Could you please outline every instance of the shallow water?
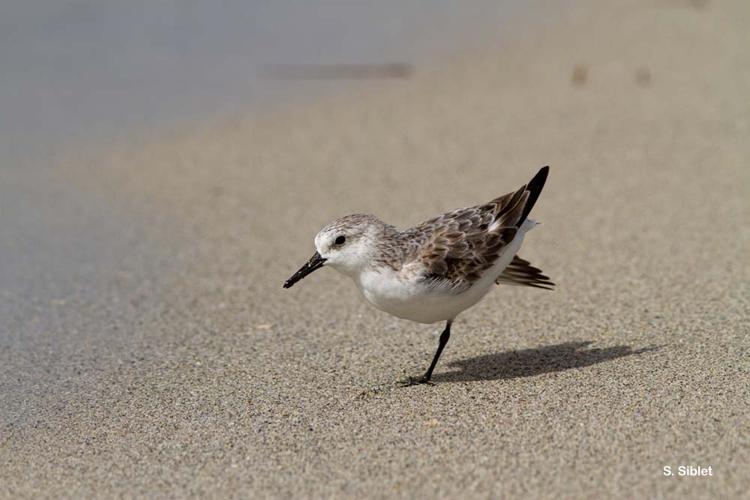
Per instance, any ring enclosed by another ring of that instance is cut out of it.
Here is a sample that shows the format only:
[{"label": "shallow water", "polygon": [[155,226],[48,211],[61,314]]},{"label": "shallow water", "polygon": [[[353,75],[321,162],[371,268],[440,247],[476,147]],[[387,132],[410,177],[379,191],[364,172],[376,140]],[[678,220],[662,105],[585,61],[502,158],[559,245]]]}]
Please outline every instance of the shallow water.
[{"label": "shallow water", "polygon": [[36,2],[2,2],[0,15],[0,146],[14,156],[48,151],[53,145],[88,144],[121,135],[144,135],[174,123],[272,104],[290,93],[304,93],[310,86],[262,78],[263,68],[270,64],[331,64],[406,63],[420,65],[434,57],[454,51],[484,35],[495,35],[526,6],[518,0],[454,2],[446,0],[393,0],[377,2],[331,0],[274,2],[228,0],[222,2],[134,0],[129,2],[72,0],[44,0]]}]

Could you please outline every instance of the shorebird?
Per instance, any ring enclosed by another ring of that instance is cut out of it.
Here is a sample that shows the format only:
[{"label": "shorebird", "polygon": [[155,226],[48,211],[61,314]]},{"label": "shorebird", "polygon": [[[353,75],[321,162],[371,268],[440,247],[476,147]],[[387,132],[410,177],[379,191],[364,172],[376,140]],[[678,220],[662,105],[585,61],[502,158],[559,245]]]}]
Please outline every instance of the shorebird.
[{"label": "shorebird", "polygon": [[430,382],[433,371],[450,337],[452,323],[460,313],[476,304],[498,283],[551,289],[555,286],[542,271],[517,255],[525,234],[538,223],[527,218],[541,192],[550,168],[545,166],[527,183],[517,190],[480,205],[454,210],[433,218],[409,229],[401,230],[380,220],[373,215],[355,214],[336,219],[319,231],[314,240],[316,251],[310,259],[283,284],[288,288],[320,267],[331,267],[352,279],[366,300],[375,307],[396,317],[427,324],[445,321],[446,325],[439,338],[439,343],[431,363],[423,376],[407,379],[407,385]]}]

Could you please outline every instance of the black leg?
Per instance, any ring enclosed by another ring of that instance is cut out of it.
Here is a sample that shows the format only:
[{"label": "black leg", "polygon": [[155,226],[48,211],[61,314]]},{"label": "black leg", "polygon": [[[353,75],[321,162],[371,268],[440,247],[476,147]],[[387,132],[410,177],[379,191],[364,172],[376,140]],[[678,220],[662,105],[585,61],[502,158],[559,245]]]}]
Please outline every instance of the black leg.
[{"label": "black leg", "polygon": [[430,381],[433,371],[440,357],[442,352],[449,340],[450,336],[450,331],[452,320],[446,322],[446,326],[439,339],[439,344],[437,350],[431,363],[427,371],[422,378],[422,383],[426,383]]},{"label": "black leg", "polygon": [[432,361],[426,373],[421,378],[409,378],[405,385],[425,384],[429,383],[434,369],[435,368],[443,350],[448,342],[450,337],[450,329],[452,324],[452,320],[447,320],[446,326],[439,339],[439,345]]}]

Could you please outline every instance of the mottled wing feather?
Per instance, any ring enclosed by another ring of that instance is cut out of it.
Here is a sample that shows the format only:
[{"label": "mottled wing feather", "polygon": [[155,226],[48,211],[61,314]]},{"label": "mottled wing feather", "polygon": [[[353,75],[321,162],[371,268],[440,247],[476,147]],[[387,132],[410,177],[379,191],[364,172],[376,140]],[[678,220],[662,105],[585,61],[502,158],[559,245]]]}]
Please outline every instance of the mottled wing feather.
[{"label": "mottled wing feather", "polygon": [[421,264],[424,279],[455,288],[464,288],[479,280],[483,272],[490,268],[503,250],[514,238],[529,194],[524,187],[515,192],[509,193],[483,205],[456,210],[427,221],[409,231],[411,239],[420,243],[414,253],[414,260]]},{"label": "mottled wing feather", "polygon": [[515,255],[513,260],[496,280],[496,284],[506,284],[520,286],[526,286],[551,290],[556,285],[543,272],[542,270],[530,264],[530,262]]},{"label": "mottled wing feather", "polygon": [[400,272],[406,268],[439,287],[447,286],[453,289],[465,289],[481,278],[484,271],[491,268],[508,244],[512,242],[518,230],[526,219],[539,196],[547,178],[549,167],[542,167],[528,184],[515,191],[497,198],[486,204],[452,211],[427,221],[415,227],[402,231],[388,227],[389,237],[381,247],[378,259],[380,263]]}]

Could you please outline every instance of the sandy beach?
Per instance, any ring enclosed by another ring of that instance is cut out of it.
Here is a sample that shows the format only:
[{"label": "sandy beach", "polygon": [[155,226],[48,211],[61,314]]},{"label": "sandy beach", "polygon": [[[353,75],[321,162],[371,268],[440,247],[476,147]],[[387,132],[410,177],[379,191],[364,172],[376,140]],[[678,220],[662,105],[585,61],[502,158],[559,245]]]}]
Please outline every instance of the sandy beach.
[{"label": "sandy beach", "polygon": [[[188,126],[180,133],[69,156],[64,166],[46,175],[81,198],[81,211],[114,214],[98,234],[109,239],[107,269],[98,273],[110,307],[88,311],[86,294],[56,304],[56,321],[13,320],[11,333],[55,331],[86,344],[84,350],[2,344],[0,382],[6,400],[0,422],[0,496],[7,498],[150,497],[347,498],[743,498],[750,489],[750,337],[750,99],[750,4],[744,1],[576,2],[528,28],[424,69],[416,66],[410,78],[356,84],[344,92],[259,115],[248,113]],[[550,178],[533,214],[542,224],[527,235],[520,255],[543,269],[558,285],[554,292],[501,286],[458,319],[431,386],[401,387],[398,380],[423,372],[434,351],[441,325],[426,326],[395,319],[366,305],[349,280],[325,268],[287,291],[281,285],[313,252],[313,235],[333,217],[364,211],[403,228],[450,209],[481,203],[520,186],[543,165],[551,165]],[[708,477],[664,477],[663,468],[684,465],[713,468]],[[68,316],[86,316],[88,327],[73,331],[64,327]],[[23,187],[37,182],[16,176],[5,180]],[[75,234],[75,225],[49,229]]]}]

